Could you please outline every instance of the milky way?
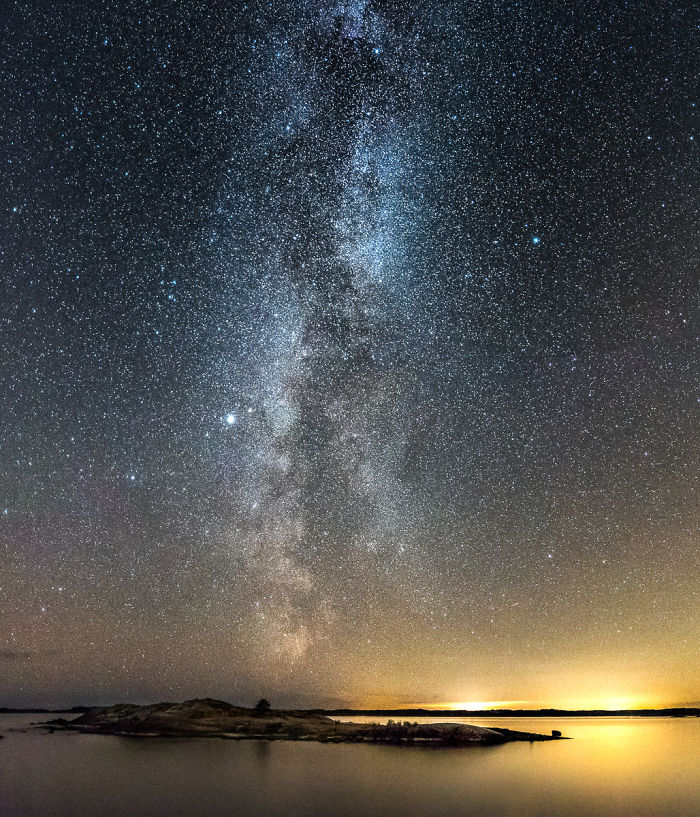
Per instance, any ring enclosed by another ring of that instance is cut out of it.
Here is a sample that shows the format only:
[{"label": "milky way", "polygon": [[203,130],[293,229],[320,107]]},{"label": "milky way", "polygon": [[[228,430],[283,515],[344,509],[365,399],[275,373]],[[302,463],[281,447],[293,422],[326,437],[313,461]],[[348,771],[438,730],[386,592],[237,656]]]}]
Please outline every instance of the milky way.
[{"label": "milky way", "polygon": [[700,695],[697,509],[697,245],[696,34],[684,4],[431,3],[394,1],[222,3],[192,2],[65,3],[58,18],[40,2],[15,2],[3,23],[0,113],[2,320],[0,500],[0,702],[47,704],[215,696],[246,703],[264,693],[281,704],[304,705],[506,700],[537,704],[686,703]]}]

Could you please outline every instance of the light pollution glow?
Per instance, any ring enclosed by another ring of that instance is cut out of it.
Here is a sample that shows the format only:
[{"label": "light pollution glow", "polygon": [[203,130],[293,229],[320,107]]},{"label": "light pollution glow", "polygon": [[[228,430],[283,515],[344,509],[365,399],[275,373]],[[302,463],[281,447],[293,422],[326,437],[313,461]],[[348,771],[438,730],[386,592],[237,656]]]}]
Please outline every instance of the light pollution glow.
[{"label": "light pollution glow", "polygon": [[561,699],[557,701],[505,700],[477,701],[460,701],[402,704],[401,708],[412,709],[471,711],[478,711],[490,709],[544,709],[593,710],[606,710],[610,711],[655,708],[662,708],[668,705],[663,702],[641,697],[612,696],[589,699]]}]

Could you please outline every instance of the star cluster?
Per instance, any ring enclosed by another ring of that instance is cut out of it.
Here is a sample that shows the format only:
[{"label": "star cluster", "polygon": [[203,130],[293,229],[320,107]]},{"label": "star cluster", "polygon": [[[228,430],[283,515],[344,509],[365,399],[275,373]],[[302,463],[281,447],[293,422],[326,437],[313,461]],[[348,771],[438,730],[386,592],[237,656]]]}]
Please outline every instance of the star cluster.
[{"label": "star cluster", "polygon": [[245,702],[264,694],[285,705],[387,705],[418,701],[513,700],[562,705],[611,699],[676,704],[698,698],[697,383],[698,157],[695,136],[697,35],[687,3],[434,2],[391,0],[67,2],[58,10],[30,0],[14,0],[2,24],[0,139],[0,341],[4,363],[0,404],[0,703],[45,704],[215,696]]}]

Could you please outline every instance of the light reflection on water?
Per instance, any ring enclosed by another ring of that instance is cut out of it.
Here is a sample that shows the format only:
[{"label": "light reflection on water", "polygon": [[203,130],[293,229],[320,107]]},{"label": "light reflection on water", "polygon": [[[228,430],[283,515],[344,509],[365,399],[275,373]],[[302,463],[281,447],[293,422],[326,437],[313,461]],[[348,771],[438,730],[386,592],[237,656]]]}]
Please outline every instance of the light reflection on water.
[{"label": "light reflection on water", "polygon": [[[448,719],[546,733],[557,728],[574,740],[460,749],[253,741],[125,739],[107,736],[10,731],[42,716],[0,715],[0,810],[1,817],[80,817],[84,815],[144,817],[254,817],[302,817],[378,815],[413,817],[590,817],[697,817],[700,811],[700,719],[583,718],[569,719]],[[445,722],[445,718],[418,719]]]}]

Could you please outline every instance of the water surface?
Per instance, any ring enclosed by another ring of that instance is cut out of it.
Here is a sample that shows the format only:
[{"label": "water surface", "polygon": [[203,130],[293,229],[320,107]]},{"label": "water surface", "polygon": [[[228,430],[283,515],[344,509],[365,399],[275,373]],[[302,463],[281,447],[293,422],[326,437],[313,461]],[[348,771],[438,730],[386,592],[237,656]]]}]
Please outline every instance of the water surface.
[{"label": "water surface", "polygon": [[366,815],[405,817],[592,817],[697,817],[700,811],[700,719],[589,718],[455,719],[450,720],[542,732],[558,729],[575,740],[538,743],[514,743],[496,747],[436,748],[295,742],[229,741],[214,739],[140,739],[64,733],[46,734],[23,730],[42,715],[0,715],[0,816],[5,817],[164,817],[322,817],[358,817]]}]

